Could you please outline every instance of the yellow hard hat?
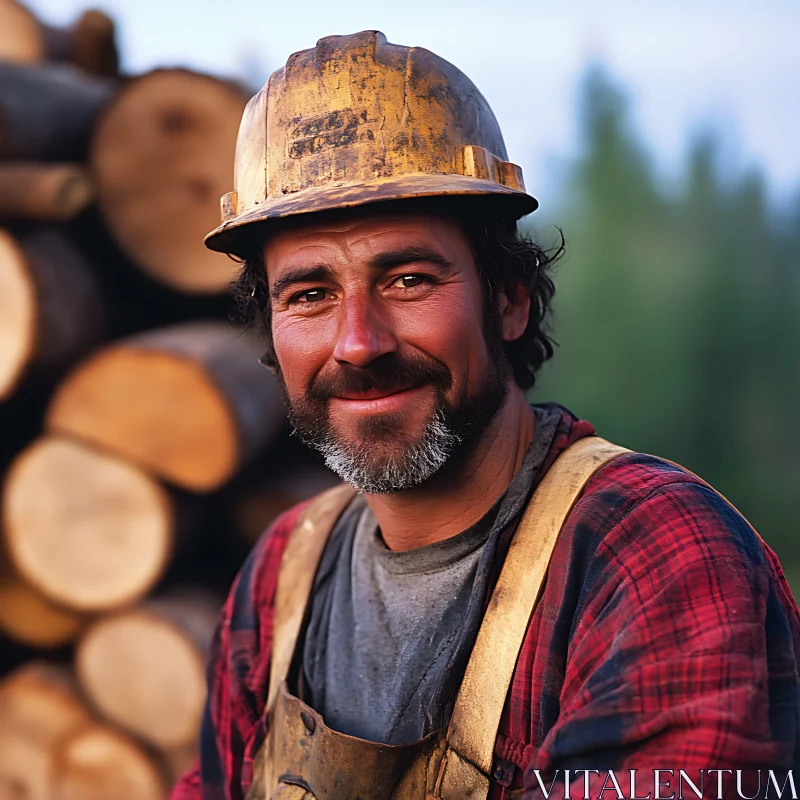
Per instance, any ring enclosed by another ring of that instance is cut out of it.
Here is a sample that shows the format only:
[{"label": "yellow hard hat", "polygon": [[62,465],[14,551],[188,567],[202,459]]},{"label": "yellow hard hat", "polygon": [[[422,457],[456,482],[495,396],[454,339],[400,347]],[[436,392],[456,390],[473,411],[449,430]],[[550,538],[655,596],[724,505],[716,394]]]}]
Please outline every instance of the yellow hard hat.
[{"label": "yellow hard hat", "polygon": [[380,31],[366,31],[352,35],[327,37],[318,41],[316,47],[293,54],[250,101],[243,115],[236,146],[233,191],[221,197],[222,224],[204,238],[209,249],[242,255],[247,251],[248,233],[264,222],[299,214],[351,207],[374,202],[436,196],[489,197],[515,219],[536,209],[537,201],[526,193],[520,167],[508,162],[503,137],[491,108],[470,79],[450,63],[425,49],[391,45]]}]

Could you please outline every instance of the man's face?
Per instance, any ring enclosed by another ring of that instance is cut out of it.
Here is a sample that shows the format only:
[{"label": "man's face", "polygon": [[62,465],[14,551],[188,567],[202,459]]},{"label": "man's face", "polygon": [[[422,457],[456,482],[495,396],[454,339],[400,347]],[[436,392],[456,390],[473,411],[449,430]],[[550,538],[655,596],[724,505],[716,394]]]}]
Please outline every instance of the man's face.
[{"label": "man's face", "polygon": [[358,489],[371,493],[383,493],[415,487],[436,473],[451,456],[471,450],[504,402],[510,375],[499,330],[484,331],[482,286],[469,244],[458,225],[449,219],[410,215],[363,216],[342,221],[317,222],[276,233],[265,245],[264,254],[272,305],[272,335],[289,416],[301,438],[322,452],[329,466]]}]

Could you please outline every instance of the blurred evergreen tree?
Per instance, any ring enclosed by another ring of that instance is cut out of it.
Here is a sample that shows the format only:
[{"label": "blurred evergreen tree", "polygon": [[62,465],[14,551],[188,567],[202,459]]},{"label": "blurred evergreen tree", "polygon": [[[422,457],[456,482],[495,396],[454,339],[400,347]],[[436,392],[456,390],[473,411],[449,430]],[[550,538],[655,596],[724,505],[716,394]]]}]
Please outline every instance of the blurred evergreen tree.
[{"label": "blurred evergreen tree", "polygon": [[[568,175],[564,206],[549,217],[563,229],[568,252],[558,271],[554,331],[560,345],[534,393],[537,399],[557,399],[593,422],[603,436],[632,448],[677,460],[709,481],[741,509],[787,564],[800,563],[800,544],[795,535],[800,494],[800,336],[800,204],[780,215],[769,207],[760,173],[724,180],[718,165],[719,142],[710,134],[697,139],[689,152],[686,183],[679,192],[667,192],[652,168],[646,150],[631,129],[626,98],[600,69],[592,69],[584,79],[580,103],[584,147]],[[538,239],[548,239],[548,231],[540,230]]]}]

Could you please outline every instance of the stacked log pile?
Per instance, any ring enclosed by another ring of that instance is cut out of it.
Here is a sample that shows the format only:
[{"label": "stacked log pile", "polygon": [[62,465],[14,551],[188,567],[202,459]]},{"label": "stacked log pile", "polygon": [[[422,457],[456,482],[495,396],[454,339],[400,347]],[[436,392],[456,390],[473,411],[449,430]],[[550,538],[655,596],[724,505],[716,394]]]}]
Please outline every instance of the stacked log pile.
[{"label": "stacked log pile", "polygon": [[52,800],[165,797],[171,784],[194,760],[205,693],[204,665],[222,597],[259,532],[284,508],[334,483],[330,475],[288,435],[277,382],[259,363],[261,342],[230,325],[227,286],[238,267],[232,260],[203,248],[202,237],[219,222],[219,197],[231,188],[237,127],[249,92],[232,82],[181,69],[161,69],[139,76],[119,75],[113,22],[105,13],[88,10],[66,29],[46,25],[16,0],[0,0],[0,796]]}]

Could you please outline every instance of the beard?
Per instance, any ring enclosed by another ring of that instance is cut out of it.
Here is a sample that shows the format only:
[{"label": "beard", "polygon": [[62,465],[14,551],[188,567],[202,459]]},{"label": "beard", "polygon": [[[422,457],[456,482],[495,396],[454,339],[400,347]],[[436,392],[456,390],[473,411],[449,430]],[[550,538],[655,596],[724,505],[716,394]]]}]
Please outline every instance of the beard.
[{"label": "beard", "polygon": [[[316,374],[303,397],[290,397],[280,365],[276,370],[289,420],[299,438],[322,455],[327,466],[358,491],[371,494],[386,494],[418,487],[436,474],[450,461],[463,465],[503,405],[507,396],[510,368],[500,342],[488,348],[488,367],[480,385],[459,401],[448,401],[447,392],[453,384],[452,374],[444,364],[418,351],[407,354],[391,353],[381,356],[364,368],[342,363]],[[374,414],[355,420],[351,437],[338,430],[331,419],[328,400],[341,395],[427,386],[434,388],[434,401],[420,434],[414,435],[408,432],[409,421],[402,412]]]}]

